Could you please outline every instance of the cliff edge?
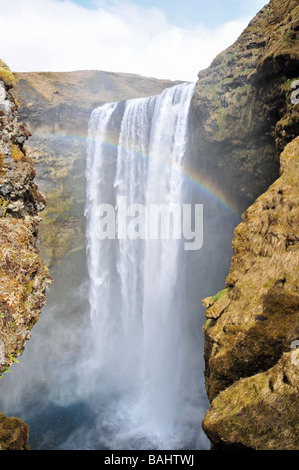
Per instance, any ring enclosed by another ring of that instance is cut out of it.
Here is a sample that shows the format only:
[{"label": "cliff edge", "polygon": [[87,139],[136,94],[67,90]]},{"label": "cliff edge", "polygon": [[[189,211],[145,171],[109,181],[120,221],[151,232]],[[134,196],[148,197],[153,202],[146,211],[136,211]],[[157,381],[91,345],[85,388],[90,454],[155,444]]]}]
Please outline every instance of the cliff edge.
[{"label": "cliff edge", "polygon": [[[38,213],[45,207],[45,202],[34,183],[35,172],[32,160],[23,146],[31,134],[22,123],[18,123],[18,104],[12,95],[10,91],[14,83],[14,76],[6,65],[0,60],[0,276],[1,280],[0,291],[0,379],[8,371],[13,362],[18,362],[17,357],[21,355],[24,349],[26,341],[30,338],[32,327],[38,320],[41,309],[45,302],[45,291],[50,282],[48,270],[41,261],[36,245],[38,230],[40,220]],[[28,427],[16,418],[8,418],[0,414],[0,449],[4,450],[25,448],[28,435]]]}]

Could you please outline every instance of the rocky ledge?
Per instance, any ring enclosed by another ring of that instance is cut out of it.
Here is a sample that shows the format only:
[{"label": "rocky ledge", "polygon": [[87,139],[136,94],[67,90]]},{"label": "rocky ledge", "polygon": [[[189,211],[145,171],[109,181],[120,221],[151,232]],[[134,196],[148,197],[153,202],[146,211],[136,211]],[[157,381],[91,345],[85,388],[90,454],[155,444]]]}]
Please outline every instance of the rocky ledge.
[{"label": "rocky ledge", "polygon": [[[38,213],[45,207],[45,202],[34,183],[35,172],[32,160],[23,146],[31,134],[22,123],[18,123],[18,104],[13,97],[10,91],[14,82],[14,78],[8,67],[0,60],[0,275],[1,279],[0,292],[0,379],[4,374],[23,352],[26,342],[30,337],[32,327],[38,320],[42,307],[45,303],[45,291],[51,280],[47,269],[41,260],[36,245],[38,230],[40,219]],[[6,418],[0,414],[0,449],[23,449],[26,441],[27,429],[26,425],[15,418]]]}]

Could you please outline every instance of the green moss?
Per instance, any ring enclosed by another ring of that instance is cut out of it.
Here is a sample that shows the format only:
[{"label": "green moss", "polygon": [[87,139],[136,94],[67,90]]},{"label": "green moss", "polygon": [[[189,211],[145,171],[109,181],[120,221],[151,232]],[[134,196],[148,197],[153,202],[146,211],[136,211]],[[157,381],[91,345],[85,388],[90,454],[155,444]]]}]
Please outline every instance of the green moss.
[{"label": "green moss", "polygon": [[16,358],[16,356],[15,358],[12,354],[8,354],[8,357],[15,363],[19,363],[19,362]]},{"label": "green moss", "polygon": [[221,298],[225,295],[226,295],[230,292],[231,288],[229,287],[230,288],[226,288],[218,292],[215,296],[211,297],[211,301],[214,302],[215,302]]},{"label": "green moss", "polygon": [[248,75],[255,70],[253,67],[251,68],[247,68],[239,73],[241,74],[239,75]]},{"label": "green moss", "polygon": [[220,83],[223,84],[231,83],[234,79],[233,77],[226,77],[228,78],[224,78],[223,81],[222,79]]},{"label": "green moss", "polygon": [[[287,367],[287,373],[292,374],[286,355],[277,365],[267,371],[239,381],[219,394],[212,403],[211,407],[204,420],[203,426],[208,435],[211,435],[214,441],[221,440],[230,444],[241,444],[249,448],[260,450],[293,450],[298,449],[298,426],[297,411],[298,407],[297,390],[293,382],[292,386],[284,383],[281,379]],[[275,393],[270,393],[269,384],[271,382],[272,392],[274,388]]]},{"label": "green moss", "polygon": [[0,59],[0,80],[1,80],[7,85],[11,87],[15,82],[15,80],[14,76],[7,65],[2,61]]}]

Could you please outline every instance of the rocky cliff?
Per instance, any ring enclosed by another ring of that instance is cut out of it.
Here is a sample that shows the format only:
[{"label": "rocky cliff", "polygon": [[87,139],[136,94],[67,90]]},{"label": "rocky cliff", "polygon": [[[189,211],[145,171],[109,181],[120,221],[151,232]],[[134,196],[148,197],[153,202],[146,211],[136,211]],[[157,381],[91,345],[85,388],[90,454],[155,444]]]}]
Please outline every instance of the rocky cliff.
[{"label": "rocky cliff", "polygon": [[209,68],[199,73],[197,84],[192,103],[192,137],[195,153],[206,156],[204,165],[200,162],[200,171],[219,185],[227,193],[227,198],[236,202],[242,212],[279,176],[279,155],[286,144],[298,135],[298,106],[291,103],[292,85],[298,75],[299,25],[298,10],[299,6],[297,0],[272,0],[260,11],[233,45],[216,57]]},{"label": "rocky cliff", "polygon": [[[4,374],[23,352],[26,341],[30,338],[32,326],[38,321],[42,306],[45,304],[45,291],[50,282],[50,277],[47,269],[41,261],[36,244],[40,219],[38,213],[45,207],[45,201],[38,191],[34,181],[35,172],[32,160],[23,145],[31,134],[26,127],[18,122],[18,104],[10,92],[11,88],[14,83],[14,78],[8,67],[0,61],[0,276],[1,280],[0,291],[0,377]],[[29,427],[16,418],[8,418],[0,414],[0,449],[23,449],[26,445]]]},{"label": "rocky cliff", "polygon": [[[299,122],[298,78],[299,62],[299,6],[297,1],[273,0],[263,8],[234,45],[215,59],[210,70],[200,74],[194,101],[194,111],[202,121],[204,146],[215,137],[216,150],[211,153],[211,164],[233,175],[230,192],[237,197],[241,194],[240,207],[274,179],[277,171],[279,178],[243,213],[243,222],[236,228],[233,241],[234,256],[224,289],[213,297],[205,298],[203,303],[206,307],[205,339],[206,387],[211,406],[203,422],[203,427],[212,444],[212,449],[256,449],[260,450],[299,449],[298,410],[298,373],[299,315],[298,268],[299,212],[299,140],[298,136]],[[260,171],[265,165],[270,171]]]}]

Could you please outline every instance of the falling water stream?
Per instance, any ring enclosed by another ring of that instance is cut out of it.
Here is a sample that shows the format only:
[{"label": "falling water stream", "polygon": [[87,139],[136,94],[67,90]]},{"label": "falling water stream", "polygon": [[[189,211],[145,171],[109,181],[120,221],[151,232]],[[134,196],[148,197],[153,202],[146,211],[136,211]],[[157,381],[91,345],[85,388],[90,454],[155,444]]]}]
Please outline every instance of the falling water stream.
[{"label": "falling water stream", "polygon": [[183,421],[191,416],[185,411],[197,397],[188,396],[188,389],[197,390],[192,382],[197,374],[187,378],[189,341],[193,339],[186,336],[189,327],[199,319],[190,318],[182,275],[186,269],[183,240],[177,239],[100,239],[96,229],[99,203],[115,204],[116,211],[123,210],[122,204],[125,198],[127,206],[135,204],[155,205],[182,205],[185,197],[183,172],[187,141],[188,111],[195,84],[183,84],[167,89],[158,96],[127,101],[122,116],[117,146],[111,154],[114,113],[118,113],[117,104],[109,104],[95,110],[90,120],[87,171],[88,262],[90,282],[89,298],[91,315],[98,344],[99,367],[105,368],[115,381],[130,387],[136,403],[130,412],[135,422],[140,426],[139,431],[157,441],[172,440],[174,445],[182,445],[180,433]]}]

